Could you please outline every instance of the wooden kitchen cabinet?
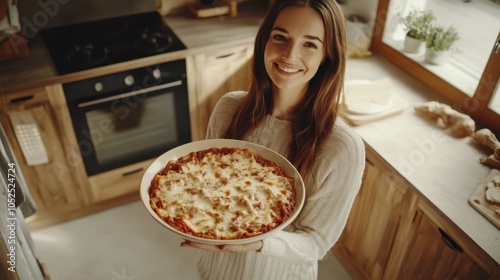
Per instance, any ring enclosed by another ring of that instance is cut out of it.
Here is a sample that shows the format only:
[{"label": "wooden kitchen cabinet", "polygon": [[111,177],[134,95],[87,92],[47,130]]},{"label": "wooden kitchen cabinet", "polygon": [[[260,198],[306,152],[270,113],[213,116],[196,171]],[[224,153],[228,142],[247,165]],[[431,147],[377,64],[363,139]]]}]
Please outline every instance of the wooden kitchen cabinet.
[{"label": "wooden kitchen cabinet", "polygon": [[244,45],[231,48],[208,52],[195,55],[186,59],[188,72],[188,77],[194,77],[189,80],[190,103],[194,104],[191,108],[191,117],[194,118],[191,122],[194,128],[192,138],[194,140],[198,140],[205,139],[207,124],[212,111],[219,98],[224,94],[230,91],[248,89],[248,84],[250,76],[250,61],[253,54],[253,46],[249,45]]},{"label": "wooden kitchen cabinet", "polygon": [[500,266],[466,235],[444,216],[400,175],[373,151],[367,147],[367,161],[361,189],[355,201],[345,228],[333,251],[354,279],[499,279]]},{"label": "wooden kitchen cabinet", "polygon": [[[15,154],[29,189],[38,207],[37,213],[27,221],[50,219],[55,215],[78,209],[89,202],[86,177],[80,157],[78,148],[70,144],[72,132],[67,124],[70,120],[69,113],[66,108],[64,96],[61,85],[52,85],[23,92],[1,96],[2,111],[0,115],[0,120],[6,132]],[[9,113],[23,111],[31,114],[37,126],[48,156],[48,163],[29,166],[23,154],[15,134],[10,120]]]},{"label": "wooden kitchen cabinet", "polygon": [[492,269],[487,264],[481,265],[481,260],[476,261],[459,243],[444,230],[435,223],[420,209],[418,209],[413,223],[414,227],[414,234],[408,241],[405,256],[401,259],[398,273],[396,279],[488,279]]},{"label": "wooden kitchen cabinet", "polygon": [[407,217],[406,204],[411,203],[414,199],[407,186],[398,181],[396,177],[378,167],[371,162],[367,160],[361,189],[355,201],[345,229],[335,249],[348,257],[365,279],[382,279],[392,252],[398,231],[402,222]]}]

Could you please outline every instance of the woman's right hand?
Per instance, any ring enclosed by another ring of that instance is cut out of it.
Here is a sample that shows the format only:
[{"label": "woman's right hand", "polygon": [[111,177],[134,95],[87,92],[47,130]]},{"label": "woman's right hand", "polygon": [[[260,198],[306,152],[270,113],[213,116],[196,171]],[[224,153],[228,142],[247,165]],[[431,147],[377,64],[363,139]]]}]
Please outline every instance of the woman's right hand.
[{"label": "woman's right hand", "polygon": [[253,251],[260,251],[263,245],[263,241],[256,241],[251,243],[238,245],[224,244],[226,245],[214,245],[195,242],[185,240],[179,245],[182,247],[190,247],[197,248],[203,250],[215,252],[232,252],[243,253]]}]

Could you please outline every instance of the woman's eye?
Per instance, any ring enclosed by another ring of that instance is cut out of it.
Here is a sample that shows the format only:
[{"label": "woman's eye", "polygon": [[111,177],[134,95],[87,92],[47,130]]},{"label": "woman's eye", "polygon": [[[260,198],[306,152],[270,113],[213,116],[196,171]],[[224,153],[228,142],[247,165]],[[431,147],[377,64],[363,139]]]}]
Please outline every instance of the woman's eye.
[{"label": "woman's eye", "polygon": [[273,34],[273,39],[281,41],[285,40],[285,37],[281,35],[277,34],[275,34],[274,36]]},{"label": "woman's eye", "polygon": [[317,48],[317,46],[315,44],[308,42],[304,44],[306,45],[305,46],[309,48]]}]

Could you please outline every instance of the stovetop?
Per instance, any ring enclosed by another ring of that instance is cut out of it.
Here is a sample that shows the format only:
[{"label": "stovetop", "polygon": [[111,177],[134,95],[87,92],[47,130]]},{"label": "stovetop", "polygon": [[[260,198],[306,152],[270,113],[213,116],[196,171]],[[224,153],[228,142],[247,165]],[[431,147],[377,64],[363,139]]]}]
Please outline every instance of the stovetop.
[{"label": "stovetop", "polygon": [[158,12],[148,12],[144,13],[94,21],[45,29],[40,32],[59,74],[61,75],[141,58],[164,53],[185,49],[185,46],[166,23]]}]

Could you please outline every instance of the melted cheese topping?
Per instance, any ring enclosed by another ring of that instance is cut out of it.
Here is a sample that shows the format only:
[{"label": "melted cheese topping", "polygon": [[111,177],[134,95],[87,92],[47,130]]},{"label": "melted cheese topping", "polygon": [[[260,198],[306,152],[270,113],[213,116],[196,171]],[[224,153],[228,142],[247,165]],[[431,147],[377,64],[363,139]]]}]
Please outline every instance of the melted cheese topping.
[{"label": "melted cheese topping", "polygon": [[237,149],[227,155],[211,148],[212,152],[188,155],[181,160],[180,168],[167,168],[171,166],[180,166],[175,162],[170,162],[165,170],[154,177],[151,192],[151,206],[159,216],[171,225],[184,232],[200,237],[214,239],[234,239],[254,236],[268,231],[275,227],[287,218],[293,210],[295,198],[292,178],[286,176],[279,168],[269,161],[259,161],[250,151]]}]

